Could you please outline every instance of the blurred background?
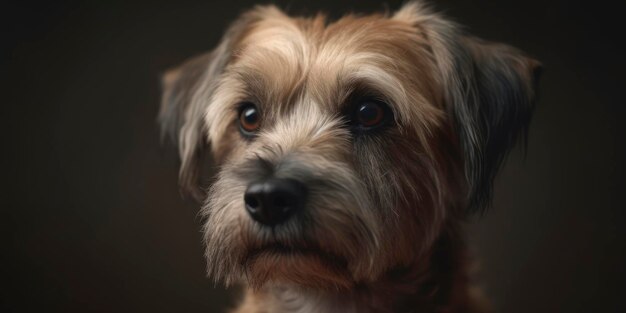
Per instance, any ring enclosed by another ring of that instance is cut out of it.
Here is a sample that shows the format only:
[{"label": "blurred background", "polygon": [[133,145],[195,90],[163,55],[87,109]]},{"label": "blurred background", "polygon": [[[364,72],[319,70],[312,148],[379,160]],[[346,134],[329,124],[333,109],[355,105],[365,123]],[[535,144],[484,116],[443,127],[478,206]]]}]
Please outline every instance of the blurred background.
[{"label": "blurred background", "polygon": [[[177,159],[174,147],[161,145],[156,120],[160,95],[159,74],[189,57],[208,50],[215,46],[227,24],[256,1],[199,2],[171,1],[134,2],[114,0],[97,2],[49,1],[4,2],[1,7],[0,106],[2,113],[2,179],[0,279],[2,289],[0,302],[1,312],[222,312],[236,302],[233,292],[221,289],[206,279],[197,204],[181,198],[177,185]],[[469,229],[473,248],[480,261],[479,280],[500,312],[626,312],[626,274],[625,173],[624,81],[626,51],[621,27],[622,7],[599,2],[567,1],[463,1],[432,1],[438,8],[480,37],[517,46],[543,62],[546,70],[541,81],[541,98],[532,124],[527,155],[515,150],[496,182],[494,207],[482,217],[472,217]],[[347,11],[367,12],[398,9],[400,1],[320,0],[311,2],[275,1],[279,6],[294,14],[309,14],[322,10],[336,17]]]}]

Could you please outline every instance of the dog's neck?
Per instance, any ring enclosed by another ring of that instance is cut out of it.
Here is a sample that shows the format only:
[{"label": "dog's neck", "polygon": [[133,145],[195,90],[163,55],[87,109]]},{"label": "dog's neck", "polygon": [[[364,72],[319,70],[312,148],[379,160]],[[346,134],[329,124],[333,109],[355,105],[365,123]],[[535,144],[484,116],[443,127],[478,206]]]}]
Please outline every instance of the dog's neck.
[{"label": "dog's neck", "polygon": [[477,291],[470,288],[466,269],[468,264],[464,245],[459,236],[448,233],[441,236],[433,248],[426,262],[416,262],[411,267],[393,269],[376,282],[356,284],[351,290],[335,291],[323,291],[280,286],[267,287],[257,291],[249,290],[244,303],[236,312],[241,313],[266,312],[288,313],[341,312],[419,312],[487,312],[486,306]]}]

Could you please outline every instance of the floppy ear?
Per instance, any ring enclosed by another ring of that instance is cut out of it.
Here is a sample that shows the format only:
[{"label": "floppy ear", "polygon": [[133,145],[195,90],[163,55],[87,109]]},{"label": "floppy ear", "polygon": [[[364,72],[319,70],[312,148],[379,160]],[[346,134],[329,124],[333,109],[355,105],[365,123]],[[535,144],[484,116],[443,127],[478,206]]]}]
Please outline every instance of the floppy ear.
[{"label": "floppy ear", "polygon": [[202,80],[214,80],[221,70],[214,66],[215,72],[209,72],[210,65],[220,59],[220,56],[216,56],[216,52],[212,52],[190,59],[177,68],[167,71],[162,78],[162,100],[158,119],[161,127],[162,136],[166,136],[178,146],[179,157],[181,158],[181,166],[179,172],[179,183],[183,194],[190,194],[197,200],[201,200],[202,195],[198,180],[202,156],[208,144],[202,124],[202,103],[198,101],[193,101],[194,94],[199,90]]},{"label": "floppy ear", "polygon": [[464,156],[466,176],[470,187],[469,210],[480,210],[491,204],[492,184],[496,174],[511,148],[520,140],[525,147],[528,128],[536,98],[536,89],[541,69],[540,63],[524,55],[521,51],[506,45],[490,43],[471,37],[461,37],[454,57],[457,73],[451,73],[456,77],[448,81],[448,110],[454,121]]},{"label": "floppy ear", "polygon": [[407,4],[395,14],[393,18],[409,22],[419,29],[428,43],[444,95],[446,109],[457,135],[464,161],[464,169],[468,187],[467,202],[469,211],[481,210],[490,205],[493,181],[500,166],[511,148],[521,139],[525,140],[536,97],[536,88],[541,68],[540,63],[528,57],[520,51],[507,45],[490,43],[464,34],[456,24],[433,12],[421,2],[415,1]]},{"label": "floppy ear", "polygon": [[179,174],[179,183],[184,194],[191,194],[196,200],[201,201],[205,195],[199,183],[199,175],[204,154],[209,144],[204,123],[204,116],[220,76],[232,58],[237,44],[249,29],[268,12],[277,10],[272,7],[258,7],[243,15],[229,27],[218,46],[211,52],[198,56],[187,61],[177,68],[166,72],[162,78],[162,100],[158,119],[163,136],[167,136],[177,144],[181,163]]}]

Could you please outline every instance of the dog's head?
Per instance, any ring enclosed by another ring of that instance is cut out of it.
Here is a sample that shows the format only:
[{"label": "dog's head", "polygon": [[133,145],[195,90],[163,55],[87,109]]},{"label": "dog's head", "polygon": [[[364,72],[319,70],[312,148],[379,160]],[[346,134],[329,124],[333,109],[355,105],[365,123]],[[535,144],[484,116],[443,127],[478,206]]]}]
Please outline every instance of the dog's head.
[{"label": "dog's head", "polygon": [[[448,221],[462,218],[467,212],[488,206],[493,178],[508,150],[526,133],[535,96],[534,87],[538,64],[510,46],[488,43],[462,33],[455,25],[414,1],[392,15],[348,16],[329,24],[321,14],[313,18],[291,18],[273,6],[259,7],[242,15],[230,28],[213,52],[196,58],[165,75],[163,100],[160,117],[163,128],[177,140],[182,161],[180,176],[182,188],[204,199],[206,253],[210,275],[227,283],[243,280],[258,287],[266,283],[292,283],[310,287],[335,288],[375,280],[385,271],[414,263],[430,248]],[[204,149],[209,149],[220,171],[208,194],[197,187],[198,175]]]}]

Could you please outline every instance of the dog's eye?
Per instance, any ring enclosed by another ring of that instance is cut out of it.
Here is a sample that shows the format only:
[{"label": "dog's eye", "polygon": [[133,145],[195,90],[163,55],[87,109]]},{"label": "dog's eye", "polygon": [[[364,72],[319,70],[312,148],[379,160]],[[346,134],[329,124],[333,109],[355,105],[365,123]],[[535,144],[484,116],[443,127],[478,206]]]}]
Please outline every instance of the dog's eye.
[{"label": "dog's eye", "polygon": [[256,106],[252,103],[246,103],[241,106],[239,113],[239,119],[240,127],[243,133],[247,135],[251,135],[258,130],[261,124],[261,119],[259,111]]},{"label": "dog's eye", "polygon": [[379,101],[371,100],[366,100],[361,102],[357,105],[356,110],[354,114],[354,122],[358,127],[362,129],[367,130],[381,126],[387,123],[390,119],[391,112],[388,106],[384,103]]}]

